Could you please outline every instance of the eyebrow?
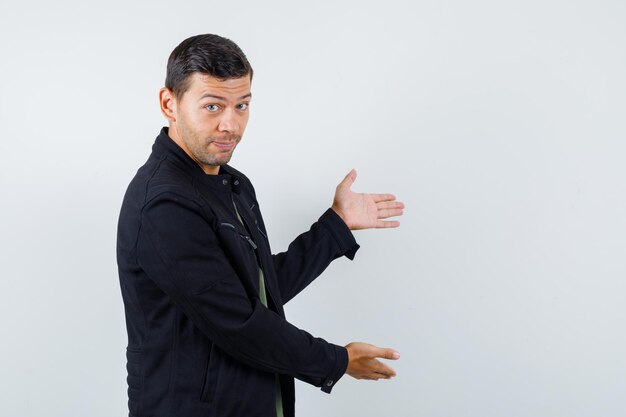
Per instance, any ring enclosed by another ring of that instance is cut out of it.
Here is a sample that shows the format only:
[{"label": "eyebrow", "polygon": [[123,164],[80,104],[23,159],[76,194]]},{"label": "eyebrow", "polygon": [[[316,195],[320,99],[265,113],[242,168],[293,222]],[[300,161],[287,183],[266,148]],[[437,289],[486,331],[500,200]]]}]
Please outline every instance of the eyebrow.
[{"label": "eyebrow", "polygon": [[[227,101],[227,98],[220,96],[208,93],[206,93],[200,97],[200,101],[201,100],[205,98],[212,98],[224,101]],[[240,100],[253,97],[252,96],[251,92],[247,94],[242,96],[237,99],[238,100]]]}]

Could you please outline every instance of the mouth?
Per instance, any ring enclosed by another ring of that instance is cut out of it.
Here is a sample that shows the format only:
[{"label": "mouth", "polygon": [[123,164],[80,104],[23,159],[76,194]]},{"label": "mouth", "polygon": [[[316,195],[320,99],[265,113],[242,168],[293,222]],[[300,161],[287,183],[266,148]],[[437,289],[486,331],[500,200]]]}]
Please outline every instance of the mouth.
[{"label": "mouth", "polygon": [[226,142],[222,142],[214,141],[210,143],[221,150],[226,151],[232,150],[235,147],[236,143],[235,141]]}]

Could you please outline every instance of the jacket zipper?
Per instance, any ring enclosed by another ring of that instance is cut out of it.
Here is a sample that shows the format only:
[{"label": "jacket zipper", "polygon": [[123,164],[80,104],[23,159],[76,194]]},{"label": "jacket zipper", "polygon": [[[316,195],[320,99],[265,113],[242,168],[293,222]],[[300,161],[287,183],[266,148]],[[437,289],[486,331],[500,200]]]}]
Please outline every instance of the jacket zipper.
[{"label": "jacket zipper", "polygon": [[[250,237],[246,235],[240,234],[240,236],[248,241],[251,246],[255,251],[255,254],[257,259],[258,265],[261,270],[265,274],[266,269],[265,268],[264,262],[260,253],[256,250],[258,246]],[[271,298],[273,301],[273,297],[266,280],[265,288],[266,294],[268,297],[268,302]],[[241,224],[243,224],[244,228],[248,229],[248,232],[251,233],[250,229],[248,228],[247,224],[244,219],[243,216],[239,215]],[[232,201],[235,211],[237,211],[237,206],[232,198]],[[257,229],[262,233],[257,223]]]},{"label": "jacket zipper", "polygon": [[256,250],[258,247],[250,237],[246,235],[240,234],[241,237],[248,241],[253,250]]},{"label": "jacket zipper", "polygon": [[[248,242],[255,251],[258,247],[250,237],[246,235],[240,233],[240,236],[246,240],[248,241]],[[229,227],[235,230],[236,230],[235,226],[229,223],[222,222],[221,225],[224,226]]]}]

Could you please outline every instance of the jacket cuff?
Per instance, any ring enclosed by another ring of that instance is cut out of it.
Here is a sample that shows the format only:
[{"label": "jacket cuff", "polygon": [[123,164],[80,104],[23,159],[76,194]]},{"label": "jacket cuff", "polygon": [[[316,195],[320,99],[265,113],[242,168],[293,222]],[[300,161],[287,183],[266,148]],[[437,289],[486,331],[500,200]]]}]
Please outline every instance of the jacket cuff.
[{"label": "jacket cuff", "polygon": [[344,375],[347,369],[349,359],[348,356],[347,349],[344,347],[336,345],[333,345],[335,349],[336,359],[336,366],[331,375],[324,379],[322,383],[321,390],[326,393],[330,393],[332,389],[336,384],[339,379]]},{"label": "jacket cuff", "polygon": [[360,247],[357,243],[352,233],[348,227],[338,214],[331,208],[330,208],[320,217],[319,222],[328,228],[332,236],[339,246],[342,255],[345,255],[348,259],[353,260],[356,253]]}]

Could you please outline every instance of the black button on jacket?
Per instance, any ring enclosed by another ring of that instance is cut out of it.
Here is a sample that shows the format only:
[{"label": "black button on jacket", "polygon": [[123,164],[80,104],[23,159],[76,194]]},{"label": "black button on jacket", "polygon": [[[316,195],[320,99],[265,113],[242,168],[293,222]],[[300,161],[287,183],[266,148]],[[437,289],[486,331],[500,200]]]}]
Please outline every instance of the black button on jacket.
[{"label": "black button on jacket", "polygon": [[[244,175],[229,166],[222,166],[218,175],[208,175],[169,138],[165,127],[156,140],[149,158],[130,183],[122,205],[118,228],[117,253],[121,290],[124,302],[128,335],[127,356],[129,415],[135,417],[180,417],[275,416],[275,377],[279,373],[285,417],[294,416],[294,377],[329,392],[346,370],[348,358],[346,349],[311,335],[285,321],[283,305],[319,276],[332,260],[345,255],[351,260],[359,247],[345,223],[329,208],[311,228],[293,241],[286,252],[272,255],[267,235],[252,185]],[[264,273],[268,304],[266,308],[259,299],[259,265]],[[234,203],[244,224],[237,219]]]}]

